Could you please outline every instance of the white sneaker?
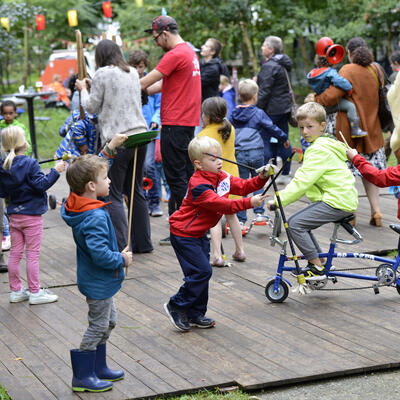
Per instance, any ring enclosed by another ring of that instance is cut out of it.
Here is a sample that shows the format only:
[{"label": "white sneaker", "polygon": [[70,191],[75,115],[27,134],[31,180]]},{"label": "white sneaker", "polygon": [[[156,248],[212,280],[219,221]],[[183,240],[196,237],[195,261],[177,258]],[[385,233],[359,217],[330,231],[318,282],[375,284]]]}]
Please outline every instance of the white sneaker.
[{"label": "white sneaker", "polygon": [[10,303],[16,303],[28,300],[30,297],[30,292],[26,289],[22,287],[19,291],[11,291],[10,296]]},{"label": "white sneaker", "polygon": [[7,236],[3,236],[2,239],[2,250],[5,251],[10,250],[11,244],[11,236],[9,235]]},{"label": "white sneaker", "polygon": [[290,175],[281,175],[276,179],[276,183],[282,185],[286,185],[290,183],[291,179],[292,179]]},{"label": "white sneaker", "polygon": [[29,303],[32,305],[39,304],[51,303],[56,301],[58,300],[58,296],[51,292],[50,290],[46,289],[41,289],[36,293],[30,293],[29,299]]},{"label": "white sneaker", "polygon": [[257,213],[256,216],[255,221],[258,222],[266,222],[267,218],[267,217],[261,214]]}]

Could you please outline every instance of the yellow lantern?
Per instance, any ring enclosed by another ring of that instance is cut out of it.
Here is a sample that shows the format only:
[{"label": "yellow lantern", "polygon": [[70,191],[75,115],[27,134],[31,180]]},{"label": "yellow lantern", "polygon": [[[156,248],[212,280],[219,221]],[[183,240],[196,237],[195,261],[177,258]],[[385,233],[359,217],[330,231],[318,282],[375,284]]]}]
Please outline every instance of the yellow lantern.
[{"label": "yellow lantern", "polygon": [[137,7],[142,7],[143,5],[143,0],[136,0],[136,3]]},{"label": "yellow lantern", "polygon": [[7,17],[1,17],[0,20],[1,26],[9,32],[10,30],[10,25],[9,18]]},{"label": "yellow lantern", "polygon": [[73,27],[78,25],[78,21],[77,12],[76,10],[68,10],[68,14],[67,12],[68,18],[68,22],[70,27]]}]

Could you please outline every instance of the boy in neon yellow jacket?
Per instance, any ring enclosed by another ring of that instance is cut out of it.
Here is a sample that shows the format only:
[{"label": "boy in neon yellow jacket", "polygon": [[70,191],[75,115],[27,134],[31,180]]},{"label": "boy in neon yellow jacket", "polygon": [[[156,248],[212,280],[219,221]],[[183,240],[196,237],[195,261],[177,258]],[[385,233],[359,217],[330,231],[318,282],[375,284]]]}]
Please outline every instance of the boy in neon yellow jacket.
[{"label": "boy in neon yellow jacket", "polygon": [[[318,257],[318,253],[322,252],[312,230],[330,222],[338,221],[350,215],[358,208],[358,196],[355,186],[355,179],[346,163],[347,158],[346,153],[347,148],[345,144],[324,133],[326,126],[326,112],[321,105],[312,102],[302,105],[298,110],[296,116],[302,137],[311,144],[307,149],[305,153],[302,167],[297,170],[293,179],[284,190],[279,193],[283,206],[290,204],[306,195],[312,203],[305,208],[297,212],[288,219],[289,228],[295,243],[308,261],[308,265],[302,272],[307,280],[319,280],[325,278],[325,270],[322,260]],[[268,202],[268,207],[278,203],[276,199]]]}]

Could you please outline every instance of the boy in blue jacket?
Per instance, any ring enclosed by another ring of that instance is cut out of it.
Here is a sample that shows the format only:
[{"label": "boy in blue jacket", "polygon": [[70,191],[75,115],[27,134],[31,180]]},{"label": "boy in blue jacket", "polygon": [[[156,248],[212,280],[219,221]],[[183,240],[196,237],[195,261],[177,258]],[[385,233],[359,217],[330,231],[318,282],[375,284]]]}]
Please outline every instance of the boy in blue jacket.
[{"label": "boy in blue jacket", "polygon": [[[310,71],[307,75],[308,83],[316,94],[320,94],[326,90],[331,84],[346,92],[350,97],[352,92],[352,85],[348,80],[339,75],[339,73],[334,69],[325,56],[316,55],[315,62],[317,67]],[[367,133],[360,128],[356,107],[352,102],[344,98],[342,98],[336,106],[332,107],[326,108],[328,114],[340,111],[346,112],[351,128],[351,137],[354,138],[366,137]]]},{"label": "boy in blue jacket", "polygon": [[66,178],[71,190],[69,197],[62,207],[61,214],[66,223],[72,228],[74,240],[77,246],[77,280],[78,288],[85,297],[89,308],[88,317],[89,325],[84,335],[79,349],[71,350],[71,360],[73,371],[72,390],[81,392],[85,391],[100,392],[112,389],[112,381],[123,379],[125,373],[121,370],[112,370],[107,367],[106,360],[106,342],[116,324],[117,312],[114,304],[113,297],[120,289],[124,276],[124,266],[128,266],[132,260],[132,254],[127,247],[119,253],[115,232],[108,212],[105,207],[108,203],[98,200],[99,196],[106,197],[109,193],[108,163],[105,158],[112,159],[114,154],[114,150],[123,140],[124,135],[116,135],[109,144],[105,146],[101,154],[103,158],[90,154],[79,157],[72,161],[67,171]]},{"label": "boy in blue jacket", "polygon": [[[271,137],[283,142],[285,149],[289,147],[288,135],[275,125],[265,112],[256,106],[259,88],[256,82],[250,79],[245,79],[239,83],[239,96],[242,104],[238,105],[233,111],[230,119],[235,129],[235,154],[237,162],[258,169],[271,159],[270,145],[269,145]],[[257,175],[255,171],[251,171],[239,165],[239,175],[243,180]],[[256,215],[256,222],[261,222],[265,221],[263,204],[259,207],[253,208]],[[236,213],[243,229],[247,219],[246,210]],[[258,190],[255,194],[261,193]]]}]

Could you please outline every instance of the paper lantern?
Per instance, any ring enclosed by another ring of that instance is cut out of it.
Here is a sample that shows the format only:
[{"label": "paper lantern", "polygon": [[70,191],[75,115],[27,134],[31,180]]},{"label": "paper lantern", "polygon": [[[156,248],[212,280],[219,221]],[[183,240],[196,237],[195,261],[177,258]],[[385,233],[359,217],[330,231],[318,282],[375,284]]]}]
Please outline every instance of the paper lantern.
[{"label": "paper lantern", "polygon": [[1,17],[0,20],[1,26],[9,32],[10,30],[10,25],[9,18],[7,17]]},{"label": "paper lantern", "polygon": [[137,7],[142,7],[143,5],[143,0],[136,0],[136,3]]},{"label": "paper lantern", "polygon": [[107,18],[111,18],[112,16],[112,8],[111,1],[103,1],[102,5],[103,11],[104,16]]},{"label": "paper lantern", "polygon": [[70,27],[73,27],[78,25],[78,20],[77,11],[75,10],[68,10],[68,14],[67,12],[68,18],[68,23]]},{"label": "paper lantern", "polygon": [[41,31],[45,29],[45,16],[40,14],[39,13],[36,17],[36,27],[37,31]]}]

